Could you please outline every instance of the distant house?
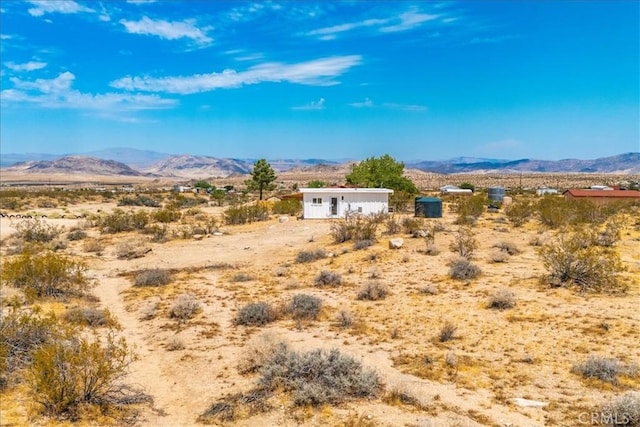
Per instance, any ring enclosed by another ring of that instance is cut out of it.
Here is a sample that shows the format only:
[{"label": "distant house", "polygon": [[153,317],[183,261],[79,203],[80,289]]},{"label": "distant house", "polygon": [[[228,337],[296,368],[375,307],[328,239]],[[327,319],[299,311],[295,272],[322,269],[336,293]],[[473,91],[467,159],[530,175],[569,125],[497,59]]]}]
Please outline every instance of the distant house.
[{"label": "distant house", "polygon": [[174,185],[173,190],[176,192],[184,193],[185,192],[192,192],[194,191],[192,186],[190,185]]},{"label": "distant house", "polygon": [[563,194],[566,200],[579,199],[587,199],[595,201],[593,202],[604,203],[618,201],[635,201],[640,202],[640,191],[634,190],[597,189],[570,189],[563,192]]},{"label": "distant house", "polygon": [[556,189],[544,187],[543,187],[536,190],[536,194],[539,196],[548,195],[554,195],[558,194],[558,190]]},{"label": "distant house", "polygon": [[393,190],[381,188],[330,188],[300,188],[303,201],[303,218],[308,219],[322,219],[343,217],[348,212],[355,212],[366,215],[389,211],[388,201],[389,195],[393,193]]},{"label": "distant house", "polygon": [[470,189],[461,189],[460,187],[453,185],[446,185],[442,187],[440,187],[440,190],[441,194],[466,194],[470,195],[474,192]]}]

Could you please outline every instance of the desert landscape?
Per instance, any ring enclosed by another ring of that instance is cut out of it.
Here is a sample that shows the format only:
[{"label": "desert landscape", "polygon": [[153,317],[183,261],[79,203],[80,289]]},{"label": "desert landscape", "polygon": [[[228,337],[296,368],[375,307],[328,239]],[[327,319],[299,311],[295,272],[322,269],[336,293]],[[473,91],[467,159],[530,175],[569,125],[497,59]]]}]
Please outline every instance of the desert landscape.
[{"label": "desert landscape", "polygon": [[[7,426],[36,425],[115,425],[166,426],[217,425],[254,426],[529,426],[637,425],[638,401],[640,350],[638,307],[640,267],[638,204],[609,209],[595,207],[590,223],[550,225],[535,207],[521,223],[505,207],[461,219],[461,199],[445,198],[442,219],[415,218],[410,205],[407,210],[371,219],[367,238],[339,239],[348,219],[305,220],[276,198],[257,203],[251,193],[240,201],[218,203],[202,194],[179,194],[156,187],[172,184],[147,178],[133,182],[134,192],[102,191],[32,186],[3,189],[0,230],[2,242],[3,364],[0,425]],[[43,405],[42,392],[52,385],[34,380],[42,356],[24,355],[47,343],[22,343],[25,354],[17,352],[11,333],[20,330],[19,315],[42,319],[52,314],[56,327],[115,351],[126,341],[126,355],[111,385],[128,398],[87,401],[72,410],[56,412],[56,405]],[[567,236],[602,236],[615,225],[614,239],[590,255],[600,256],[614,281],[598,276],[603,284],[577,279],[572,283],[549,282],[549,262],[543,258]],[[81,263],[84,280],[81,292],[34,293],[14,272],[44,256]],[[332,169],[333,175],[313,170],[280,173],[277,182],[282,190],[316,179],[339,183],[345,171]],[[480,189],[492,177],[469,175],[414,175],[419,188],[433,188],[442,183],[475,182]],[[266,215],[243,224],[233,224],[231,208],[235,206],[262,206]],[[560,178],[529,174],[503,178],[535,188]],[[565,175],[560,186],[601,184],[600,175]],[[513,203],[539,203],[540,198],[526,192],[513,195]],[[218,186],[237,183],[229,179],[211,180]],[[82,182],[104,182],[105,177],[82,178]],[[635,177],[606,175],[608,182]],[[389,241],[399,239],[401,247],[392,249]],[[318,377],[332,386],[314,386]],[[157,207],[144,206],[150,198],[158,202]],[[338,371],[342,365],[356,378]],[[456,270],[461,255],[465,264]]]}]

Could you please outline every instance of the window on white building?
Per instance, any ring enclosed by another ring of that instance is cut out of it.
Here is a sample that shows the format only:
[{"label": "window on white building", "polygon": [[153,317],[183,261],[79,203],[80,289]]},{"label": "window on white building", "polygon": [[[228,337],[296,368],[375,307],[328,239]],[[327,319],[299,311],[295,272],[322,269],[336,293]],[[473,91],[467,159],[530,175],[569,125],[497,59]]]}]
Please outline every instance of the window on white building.
[{"label": "window on white building", "polygon": [[322,198],[312,198],[312,204],[317,205],[321,205],[322,203]]}]

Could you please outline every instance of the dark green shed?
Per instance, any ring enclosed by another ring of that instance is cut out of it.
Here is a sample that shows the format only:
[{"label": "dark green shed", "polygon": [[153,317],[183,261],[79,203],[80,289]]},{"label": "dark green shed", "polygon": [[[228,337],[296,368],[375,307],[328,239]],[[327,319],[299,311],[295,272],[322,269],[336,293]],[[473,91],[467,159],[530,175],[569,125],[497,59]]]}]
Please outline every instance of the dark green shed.
[{"label": "dark green shed", "polygon": [[436,218],[442,218],[442,200],[438,198],[430,197],[415,197],[415,217]]}]

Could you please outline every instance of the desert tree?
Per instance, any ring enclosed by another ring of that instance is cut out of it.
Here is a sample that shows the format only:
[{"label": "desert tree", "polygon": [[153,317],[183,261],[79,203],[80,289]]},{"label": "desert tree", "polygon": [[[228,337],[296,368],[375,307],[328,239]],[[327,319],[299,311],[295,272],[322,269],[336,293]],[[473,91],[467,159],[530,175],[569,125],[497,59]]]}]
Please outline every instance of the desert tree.
[{"label": "desert tree", "polygon": [[271,165],[264,159],[260,159],[255,162],[251,174],[251,179],[244,181],[249,190],[259,190],[259,199],[263,200],[263,192],[271,190],[275,188],[273,183],[277,177]]}]

